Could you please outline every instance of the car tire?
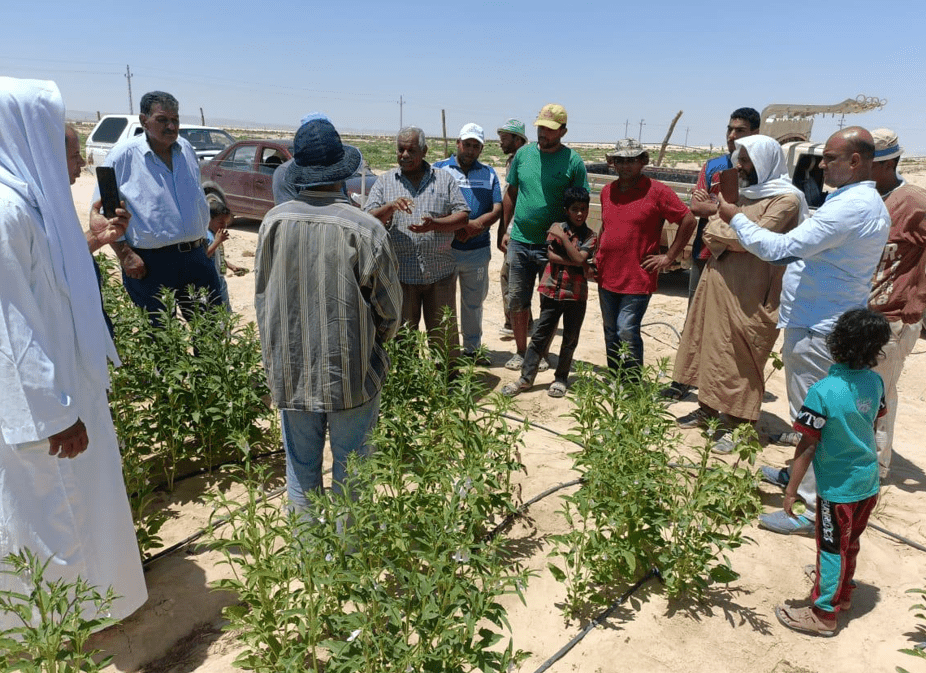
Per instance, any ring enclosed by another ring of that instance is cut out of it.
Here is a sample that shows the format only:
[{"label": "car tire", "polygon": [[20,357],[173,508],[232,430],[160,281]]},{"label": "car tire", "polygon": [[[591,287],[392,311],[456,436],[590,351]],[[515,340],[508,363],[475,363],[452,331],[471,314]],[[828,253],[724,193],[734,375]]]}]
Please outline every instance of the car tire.
[{"label": "car tire", "polygon": [[217,200],[223,205],[227,207],[227,202],[224,194],[220,191],[216,189],[211,189],[207,188],[204,191],[207,201],[211,199]]}]

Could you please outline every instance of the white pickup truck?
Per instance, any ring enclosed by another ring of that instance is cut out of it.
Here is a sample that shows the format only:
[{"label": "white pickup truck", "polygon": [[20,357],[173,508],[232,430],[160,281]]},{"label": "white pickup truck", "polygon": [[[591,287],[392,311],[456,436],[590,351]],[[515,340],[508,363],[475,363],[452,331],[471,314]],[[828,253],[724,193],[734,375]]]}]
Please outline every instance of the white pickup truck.
[{"label": "white pickup truck", "polygon": [[[137,115],[120,115],[106,115],[102,117],[88,137],[86,143],[86,158],[90,166],[99,166],[116,143],[144,132]],[[210,159],[235,142],[234,138],[224,130],[211,127],[185,124],[181,123],[179,133],[192,144],[200,161]]]}]

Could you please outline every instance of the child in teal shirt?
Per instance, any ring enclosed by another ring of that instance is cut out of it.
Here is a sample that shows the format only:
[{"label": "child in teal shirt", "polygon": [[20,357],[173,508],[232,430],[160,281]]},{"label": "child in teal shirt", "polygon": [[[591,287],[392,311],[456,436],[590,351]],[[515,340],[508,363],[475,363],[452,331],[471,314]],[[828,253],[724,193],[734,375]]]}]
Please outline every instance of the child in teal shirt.
[{"label": "child in teal shirt", "polygon": [[877,500],[879,476],[874,427],[877,418],[884,414],[884,387],[880,375],[870,369],[877,364],[880,352],[891,336],[891,329],[883,315],[861,308],[847,311],[839,319],[826,341],[834,362],[826,377],[811,386],[793,426],[802,436],[797,446],[783,505],[789,516],[794,516],[798,485],[812,462],[817,481],[816,533],[817,559],[814,587],[811,596],[812,606],[801,608],[782,606],[776,607],[776,615],[782,624],[794,630],[821,636],[835,636],[838,612],[849,610],[860,537]]}]

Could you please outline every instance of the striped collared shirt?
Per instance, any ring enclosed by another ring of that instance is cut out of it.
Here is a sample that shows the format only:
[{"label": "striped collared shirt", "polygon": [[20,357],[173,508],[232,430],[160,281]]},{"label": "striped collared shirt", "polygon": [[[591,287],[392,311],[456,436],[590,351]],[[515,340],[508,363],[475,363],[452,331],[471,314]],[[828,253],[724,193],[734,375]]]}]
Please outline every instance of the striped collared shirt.
[{"label": "striped collared shirt", "polygon": [[298,198],[268,211],[260,227],[255,268],[255,305],[262,346],[263,363],[274,402],[279,408],[318,412],[329,412],[353,408],[369,401],[380,390],[390,362],[382,345],[396,333],[401,307],[401,291],[396,269],[396,261],[388,235],[379,221],[351,205],[341,193],[304,190]]},{"label": "striped collared shirt", "polygon": [[402,283],[418,285],[434,283],[447,277],[455,272],[455,263],[451,248],[454,232],[438,232],[416,233],[409,230],[408,226],[420,223],[423,216],[436,218],[463,211],[468,213],[469,207],[453,176],[446,171],[433,169],[428,164],[417,190],[397,167],[379,176],[371,191],[364,208],[368,213],[400,197],[406,197],[414,201],[414,207],[411,213],[395,211],[389,233],[399,264],[399,278]]}]

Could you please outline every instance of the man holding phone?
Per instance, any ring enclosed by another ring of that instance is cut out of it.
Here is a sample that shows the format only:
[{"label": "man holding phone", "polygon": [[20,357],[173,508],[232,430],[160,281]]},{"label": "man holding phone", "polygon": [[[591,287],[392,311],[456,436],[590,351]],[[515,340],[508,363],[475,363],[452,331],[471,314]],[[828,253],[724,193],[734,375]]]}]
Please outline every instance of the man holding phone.
[{"label": "man holding phone", "polygon": [[[124,209],[123,204],[116,208],[112,217],[107,217],[101,212],[102,206],[102,201],[98,200],[92,204],[90,219],[90,227],[85,233],[89,251],[92,253],[107,244],[111,244],[123,236],[128,225],[130,214]],[[65,147],[68,173],[70,184],[74,185],[86,163],[80,151],[79,137],[74,127],[69,124],[65,124]]]},{"label": "man holding phone", "polygon": [[[731,114],[726,129],[727,153],[709,159],[702,168],[692,195],[690,206],[691,211],[698,219],[696,232],[692,242],[691,265],[689,269],[688,306],[691,306],[702,272],[711,253],[703,243],[702,237],[709,218],[716,213],[718,207],[716,199],[710,197],[717,194],[721,174],[726,170],[733,168],[732,156],[735,151],[735,140],[760,133],[761,117],[758,111],[749,107],[735,109]],[[673,380],[671,385],[661,390],[661,395],[667,399],[678,400],[684,399],[693,387]]]},{"label": "man holding phone", "polygon": [[210,304],[217,306],[222,303],[221,289],[215,266],[206,254],[205,238],[209,217],[209,209],[201,186],[198,159],[190,143],[179,136],[179,102],[171,94],[160,91],[145,93],[141,100],[139,120],[146,132],[116,145],[103,163],[114,168],[120,194],[132,219],[124,239],[111,245],[120,260],[125,288],[135,304],[153,314],[164,307],[157,296],[164,287],[174,290],[182,312],[187,313],[191,304],[188,286],[206,290]]},{"label": "man holding phone", "polygon": [[[771,264],[743,250],[734,231],[715,214],[704,229],[703,240],[710,253],[688,313],[676,356],[673,381],[698,387],[698,408],[677,420],[681,428],[705,427],[712,417],[722,421],[721,435],[715,438],[714,453],[730,453],[736,448],[730,429],[744,423],[754,423],[758,420],[765,388],[765,365],[778,335],[777,318],[784,266]],[[808,208],[802,191],[791,183],[781,145],[770,136],[752,135],[737,140],[733,160],[737,172],[723,174],[720,191],[724,199],[732,198],[743,214],[760,227],[778,233],[790,231],[808,216]],[[724,188],[728,175],[741,179],[738,198]]]}]

